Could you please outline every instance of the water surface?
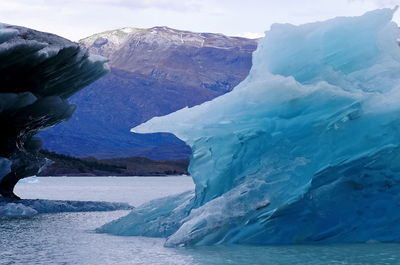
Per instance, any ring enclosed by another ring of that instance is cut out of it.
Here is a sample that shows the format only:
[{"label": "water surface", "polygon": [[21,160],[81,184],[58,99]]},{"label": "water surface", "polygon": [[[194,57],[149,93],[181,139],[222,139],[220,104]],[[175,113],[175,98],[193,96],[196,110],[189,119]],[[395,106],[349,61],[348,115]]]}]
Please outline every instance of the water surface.
[{"label": "water surface", "polygon": [[[163,248],[164,239],[137,237],[124,237],[93,233],[93,230],[103,224],[128,213],[128,211],[46,214],[26,218],[0,218],[0,264],[104,264],[189,265],[193,264],[204,265],[240,264],[253,265],[265,264],[270,265],[304,264],[315,265],[338,264],[370,265],[400,264],[400,244],[362,244],[319,246],[230,246],[186,248]],[[66,200],[95,200],[128,202],[136,206],[148,200],[184,191],[194,187],[190,177],[158,177],[130,178],[116,177],[110,178],[84,177],[82,178],[42,178],[26,183],[19,183],[15,192],[25,198],[57,199]]]}]

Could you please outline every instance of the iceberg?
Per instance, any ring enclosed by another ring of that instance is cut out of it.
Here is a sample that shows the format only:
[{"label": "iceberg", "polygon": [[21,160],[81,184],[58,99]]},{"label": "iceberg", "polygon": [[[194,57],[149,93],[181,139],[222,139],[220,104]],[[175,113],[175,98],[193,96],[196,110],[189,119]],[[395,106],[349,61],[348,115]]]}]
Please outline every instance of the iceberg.
[{"label": "iceberg", "polygon": [[[189,170],[196,185],[195,192],[191,197],[186,194],[179,195],[173,200],[178,204],[171,204],[170,197],[138,207],[129,215],[99,228],[100,232],[122,235],[146,235],[167,237],[166,247],[223,244],[305,244],[363,242],[400,242],[400,214],[398,210],[400,197],[400,50],[397,39],[400,34],[398,26],[391,20],[396,8],[375,10],[358,17],[340,17],[325,21],[296,26],[288,24],[273,24],[253,55],[253,65],[248,77],[231,92],[201,105],[183,109],[163,117],[156,117],[131,130],[137,133],[170,132],[186,142],[193,149]],[[162,230],[165,225],[171,229]]]},{"label": "iceberg", "polygon": [[11,172],[11,161],[6,158],[2,157],[0,157],[0,181],[1,181],[3,177],[7,175],[7,174]]},{"label": "iceberg", "polygon": [[153,237],[167,237],[174,233],[180,226],[180,221],[188,215],[192,207],[192,202],[194,195],[194,191],[189,191],[181,194],[165,197],[167,198],[156,199],[144,204],[139,207],[137,211],[132,211],[129,215],[124,218],[112,221],[111,223],[106,224],[100,228],[96,229],[97,232],[104,233],[109,233],[117,235],[131,236],[138,235]]},{"label": "iceberg", "polygon": [[68,98],[79,90],[93,82],[107,73],[109,69],[105,58],[89,54],[87,50],[77,44],[58,36],[21,27],[0,23],[0,78],[1,82],[0,95],[0,195],[9,198],[20,199],[13,191],[16,184],[20,179],[35,175],[48,164],[48,160],[39,152],[42,145],[40,138],[34,137],[38,132],[55,125],[71,117],[76,107],[68,102]]},{"label": "iceberg", "polygon": [[51,213],[76,212],[84,212],[105,211],[126,210],[130,210],[135,208],[126,203],[110,202],[82,201],[74,201],[52,200],[43,200],[39,199],[33,200],[18,200],[18,201],[6,199],[0,199],[0,217],[26,217],[33,216],[38,214]]}]

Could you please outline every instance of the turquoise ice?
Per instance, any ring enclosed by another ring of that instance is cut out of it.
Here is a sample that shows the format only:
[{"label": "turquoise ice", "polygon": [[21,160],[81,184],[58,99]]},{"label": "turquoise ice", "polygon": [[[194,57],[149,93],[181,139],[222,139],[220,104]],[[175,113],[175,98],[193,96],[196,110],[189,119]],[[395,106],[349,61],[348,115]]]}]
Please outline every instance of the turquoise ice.
[{"label": "turquoise ice", "polygon": [[148,203],[138,208],[129,215],[104,226],[98,231],[121,235],[143,235],[168,237],[166,246],[179,246],[239,243],[248,244],[284,244],[364,242],[373,241],[400,242],[400,51],[397,40],[400,32],[396,24],[391,21],[395,9],[379,9],[358,17],[340,17],[326,21],[296,26],[288,24],[274,24],[253,55],[253,66],[248,77],[230,93],[196,107],[183,109],[163,117],[156,117],[132,130],[137,133],[170,132],[186,142],[193,149],[190,171],[196,186],[194,194],[185,194]]}]

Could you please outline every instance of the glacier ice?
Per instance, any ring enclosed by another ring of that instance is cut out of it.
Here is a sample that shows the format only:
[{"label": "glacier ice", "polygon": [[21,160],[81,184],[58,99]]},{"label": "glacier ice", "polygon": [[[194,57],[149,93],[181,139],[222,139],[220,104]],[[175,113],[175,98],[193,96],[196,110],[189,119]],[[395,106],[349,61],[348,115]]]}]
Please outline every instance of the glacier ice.
[{"label": "glacier ice", "polygon": [[[214,100],[195,107],[183,109],[166,116],[154,118],[131,130],[138,133],[167,132],[173,133],[188,144],[193,152],[189,169],[196,186],[194,196],[182,195],[175,198],[179,205],[171,204],[169,199],[152,202],[136,209],[129,215],[102,227],[98,231],[121,235],[146,235],[167,237],[166,246],[182,246],[238,243],[249,244],[282,244],[364,242],[372,240],[387,242],[400,242],[400,141],[400,50],[396,39],[400,32],[396,24],[391,21],[395,9],[379,9],[357,17],[340,17],[325,21],[296,26],[288,24],[274,24],[262,40],[253,56],[253,66],[248,77],[231,92]],[[163,232],[162,226],[172,224],[171,217],[177,217],[167,234]]]},{"label": "glacier ice", "polygon": [[30,207],[24,205],[20,203],[7,203],[6,205],[2,206],[0,206],[0,216],[15,217],[32,216],[38,214],[38,212],[34,209]]},{"label": "glacier ice", "polygon": [[133,208],[133,207],[126,203],[110,202],[82,201],[74,201],[52,200],[42,200],[38,199],[34,200],[24,200],[14,201],[7,199],[0,199],[0,217],[4,216],[9,217],[13,217],[32,216],[37,214],[50,213],[75,212],[82,212],[105,211],[125,210],[129,210]]},{"label": "glacier ice", "polygon": [[2,157],[0,157],[0,180],[9,173],[11,172],[11,161],[6,158]]},{"label": "glacier ice", "polygon": [[97,232],[103,232],[126,236],[133,235],[141,235],[151,237],[165,237],[169,236],[179,228],[180,224],[180,220],[186,217],[192,208],[192,202],[194,195],[194,191],[190,191],[180,194],[166,197],[160,199],[156,199],[144,204],[136,211],[132,211],[127,217],[116,220],[97,229]]},{"label": "glacier ice", "polygon": [[76,107],[68,102],[67,98],[107,73],[108,69],[105,58],[91,55],[77,44],[58,36],[25,28],[0,23],[0,78],[1,82],[0,93],[0,195],[9,198],[18,198],[13,191],[16,184],[20,179],[37,174],[47,163],[45,157],[39,152],[42,145],[41,139],[33,136],[40,131],[53,126],[71,117]]}]

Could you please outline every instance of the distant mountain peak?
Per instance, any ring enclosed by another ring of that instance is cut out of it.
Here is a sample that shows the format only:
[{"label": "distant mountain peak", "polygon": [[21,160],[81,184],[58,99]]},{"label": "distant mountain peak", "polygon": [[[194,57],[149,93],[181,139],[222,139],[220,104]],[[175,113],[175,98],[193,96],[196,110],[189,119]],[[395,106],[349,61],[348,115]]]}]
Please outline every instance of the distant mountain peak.
[{"label": "distant mountain peak", "polygon": [[155,159],[173,159],[187,157],[191,151],[180,140],[168,135],[139,135],[130,133],[129,129],[153,117],[167,114],[187,106],[193,106],[212,99],[231,90],[246,77],[251,66],[251,55],[258,45],[256,40],[229,36],[213,33],[199,33],[174,29],[164,26],[159,26],[146,29],[127,27],[98,33],[81,40],[80,44],[91,52],[108,58],[111,71],[108,75],[72,98],[71,102],[78,106],[74,118],[68,122],[42,134],[45,139],[46,149],[76,156],[114,157],[131,156],[144,156]]},{"label": "distant mountain peak", "polygon": [[174,29],[166,26],[158,26],[145,29],[142,28],[126,27],[114,30],[110,30],[95,34],[81,40],[80,43],[84,46],[91,47],[92,52],[98,53],[107,56],[111,56],[112,53],[128,43],[132,46],[137,46],[141,44],[157,45],[158,47],[169,47],[173,45],[181,45],[197,47],[214,47],[220,49],[240,48],[243,49],[249,48],[242,45],[245,38],[225,36],[225,35],[218,33],[200,33],[183,30]]}]

